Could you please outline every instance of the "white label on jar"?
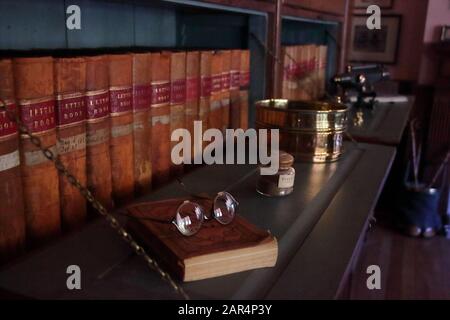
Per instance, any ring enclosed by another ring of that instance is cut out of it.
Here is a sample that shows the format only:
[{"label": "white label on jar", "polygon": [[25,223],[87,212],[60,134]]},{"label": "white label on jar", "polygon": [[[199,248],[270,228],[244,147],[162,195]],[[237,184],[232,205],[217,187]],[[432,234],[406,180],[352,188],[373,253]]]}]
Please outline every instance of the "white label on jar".
[{"label": "white label on jar", "polygon": [[279,176],[278,187],[279,188],[281,189],[290,188],[294,186],[295,176],[295,174],[291,174],[287,175],[281,175]]}]

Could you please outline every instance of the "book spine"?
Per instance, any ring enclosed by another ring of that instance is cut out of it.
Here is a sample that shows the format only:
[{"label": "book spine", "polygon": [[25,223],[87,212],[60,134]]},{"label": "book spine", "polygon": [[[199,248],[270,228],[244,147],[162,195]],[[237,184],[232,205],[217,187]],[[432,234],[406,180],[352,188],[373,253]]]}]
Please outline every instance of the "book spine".
[{"label": "book spine", "polygon": [[143,194],[151,189],[151,177],[152,173],[151,160],[151,134],[151,118],[150,114],[151,96],[151,54],[143,53],[145,54],[133,54],[133,135],[134,165],[134,178],[135,190],[137,194]]},{"label": "book spine", "polygon": [[223,55],[221,51],[217,51],[213,53],[211,60],[211,96],[209,113],[208,122],[208,128],[222,130],[222,120],[223,116],[222,111],[223,111],[222,104],[222,81],[223,59]]},{"label": "book spine", "polygon": [[[201,52],[200,63],[200,89],[199,112],[199,119],[202,123],[202,132],[204,133],[209,127],[209,110],[211,102],[212,80],[211,66],[212,58],[212,51],[205,51]],[[202,149],[206,146],[206,142],[203,141],[202,137],[198,136],[196,142],[197,145],[202,145]]]},{"label": "book spine", "polygon": [[307,57],[306,64],[306,93],[307,95],[305,99],[310,100],[314,99],[315,83],[314,79],[315,69],[315,46],[313,45],[307,45],[306,48]]},{"label": "book spine", "polygon": [[[78,179],[83,186],[86,185],[86,103],[85,99],[86,81],[86,61],[82,58],[61,58],[54,60],[54,79],[56,99],[57,148],[60,159],[67,169],[70,172]],[[70,183],[65,176],[60,174],[59,177],[59,188],[61,208],[61,214],[62,226],[67,229],[72,229],[80,226],[84,223],[86,216],[86,201],[79,191],[74,187]]]},{"label": "book spine", "polygon": [[326,92],[326,82],[327,84],[326,77],[327,57],[327,50],[328,50],[327,46],[320,46],[319,48],[320,53],[319,54],[319,92],[320,96],[324,96]]},{"label": "book spine", "polygon": [[241,63],[240,86],[240,99],[241,103],[240,108],[241,108],[240,113],[241,125],[240,125],[242,129],[247,130],[248,128],[248,119],[249,97],[248,93],[250,82],[250,50],[241,50]]},{"label": "book spine", "polygon": [[230,128],[236,129],[240,127],[240,96],[239,92],[240,88],[240,73],[241,55],[240,50],[232,50],[231,55],[230,85]]},{"label": "book spine", "polygon": [[231,70],[231,50],[227,50],[222,52],[222,101],[221,99],[222,105],[222,126],[221,128],[224,133],[226,129],[230,127],[230,104]]},{"label": "book spine", "polygon": [[288,82],[290,79],[291,73],[290,66],[289,62],[290,62],[288,55],[288,47],[282,47],[281,52],[282,59],[283,65],[283,74],[282,83],[281,88],[282,86],[281,93],[281,98],[285,99],[289,99],[289,89]]},{"label": "book spine", "polygon": [[171,163],[170,156],[170,98],[171,94],[170,75],[170,53],[156,53],[152,55],[152,70],[151,87],[152,91],[151,100],[152,132],[151,136],[152,140],[152,158],[153,180],[157,186],[167,182],[170,176],[170,167]]},{"label": "book spine", "polygon": [[307,85],[307,69],[308,65],[307,61],[308,57],[307,50],[307,46],[301,45],[303,46],[297,46],[297,50],[296,55],[298,64],[297,73],[297,77],[298,87],[296,88],[297,92],[295,99],[298,100],[307,100],[309,96],[308,97],[307,90],[308,90]]},{"label": "book spine", "polygon": [[[109,109],[110,109],[108,64],[107,56],[96,56],[94,57],[86,57],[86,94],[85,98],[87,111],[86,116],[87,120],[86,127],[86,162],[87,186],[96,198],[109,210],[112,208],[112,191],[111,162],[109,144],[110,146],[110,130],[111,132]],[[93,208],[89,205],[89,211],[93,213]]]},{"label": "book spine", "polygon": [[[35,146],[27,136],[22,136],[20,144],[22,179],[24,193],[27,239],[33,245],[58,235],[61,229],[59,187],[58,173],[53,163],[45,157],[39,148]],[[13,61],[16,99],[18,104],[21,120],[31,133],[40,139],[42,147],[47,148],[57,155],[56,140],[55,100],[54,95],[53,59],[49,57],[42,57],[38,58],[15,58]]]},{"label": "book spine", "polygon": [[128,54],[120,55],[109,55],[109,83],[110,105],[111,127],[111,138],[110,143],[113,196],[114,201],[120,204],[125,203],[133,198],[134,192],[134,174],[133,139],[133,124],[132,101],[132,56]]},{"label": "book spine", "polygon": [[[16,255],[23,250],[25,242],[25,217],[22,185],[20,167],[19,140],[18,131],[16,123],[8,117],[6,111],[0,111],[0,199],[2,206],[0,213],[0,263],[4,262]],[[6,107],[10,111],[17,112],[14,96],[14,84],[12,62],[10,59],[1,59],[0,64],[0,106]]]},{"label": "book spine", "polygon": [[[185,129],[186,127],[185,119],[186,99],[186,52],[175,52],[170,54],[171,58],[171,64],[170,68],[171,80],[170,117],[170,134],[174,133],[175,130],[180,129]],[[183,172],[183,165],[175,165],[171,160],[171,174],[174,176],[180,176]],[[171,141],[171,150],[180,141]]]},{"label": "book spine", "polygon": [[195,149],[194,132],[194,121],[199,120],[199,109],[200,87],[200,52],[196,51],[188,52],[186,58],[186,108],[185,113],[186,129],[189,131],[191,140],[191,156],[192,154],[191,164],[197,153],[201,152],[201,143]]}]

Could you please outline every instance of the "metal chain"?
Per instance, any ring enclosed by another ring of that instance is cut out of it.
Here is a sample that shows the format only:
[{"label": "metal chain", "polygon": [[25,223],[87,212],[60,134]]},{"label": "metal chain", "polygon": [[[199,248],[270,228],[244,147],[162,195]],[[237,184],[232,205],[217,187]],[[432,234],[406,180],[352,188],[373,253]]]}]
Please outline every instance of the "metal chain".
[{"label": "metal chain", "polygon": [[133,250],[137,255],[142,257],[148,266],[153,270],[157,272],[164,281],[168,282],[171,287],[186,300],[190,299],[189,297],[182,287],[178,285],[168,273],[163,270],[155,260],[148,255],[143,247],[138,244],[122,225],[93,195],[90,190],[83,186],[75,176],[70,173],[61,161],[59,157],[56,155],[48,148],[43,147],[40,139],[31,133],[27,126],[23,123],[17,113],[8,109],[6,103],[0,98],[0,112],[4,109],[8,117],[18,125],[19,132],[30,138],[31,143],[40,149],[40,150],[46,158],[54,163],[54,165],[60,174],[64,175],[71,185],[73,185],[82,195],[97,211],[102,216],[109,222],[109,224],[118,234]]}]

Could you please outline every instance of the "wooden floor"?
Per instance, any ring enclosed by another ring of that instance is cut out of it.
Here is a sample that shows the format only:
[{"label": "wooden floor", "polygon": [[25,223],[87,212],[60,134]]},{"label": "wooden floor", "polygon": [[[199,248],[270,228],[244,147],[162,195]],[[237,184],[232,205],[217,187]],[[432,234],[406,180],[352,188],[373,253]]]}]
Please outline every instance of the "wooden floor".
[{"label": "wooden floor", "polygon": [[[369,233],[351,281],[351,299],[450,299],[450,240],[442,236],[438,236],[428,240],[412,238],[403,235],[385,223],[379,222]],[[381,270],[381,290],[367,290],[366,281],[369,276],[366,272],[368,265],[378,265]]]}]

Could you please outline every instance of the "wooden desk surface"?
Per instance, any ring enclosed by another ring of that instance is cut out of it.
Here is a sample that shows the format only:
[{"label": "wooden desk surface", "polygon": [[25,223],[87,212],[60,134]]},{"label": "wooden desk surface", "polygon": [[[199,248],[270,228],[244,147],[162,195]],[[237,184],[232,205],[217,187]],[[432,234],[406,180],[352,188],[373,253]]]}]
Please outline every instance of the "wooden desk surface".
[{"label": "wooden desk surface", "polygon": [[360,142],[375,143],[379,144],[396,146],[400,144],[404,130],[407,124],[414,101],[414,97],[408,97],[408,102],[400,103],[378,103],[372,110],[368,108],[363,108],[358,110],[354,108],[350,108],[349,121],[349,131],[353,138]]},{"label": "wooden desk surface", "polygon": [[[276,267],[243,272],[217,278],[182,284],[192,298],[206,299],[273,298],[297,299],[308,298],[334,298],[352,262],[353,256],[366,227],[395,155],[395,148],[386,146],[347,143],[347,152],[339,162],[328,164],[295,163],[296,177],[294,193],[284,198],[266,198],[254,191],[257,177],[256,167],[252,165],[226,165],[206,166],[190,173],[182,180],[196,192],[217,192],[231,186],[230,191],[240,202],[239,213],[260,227],[270,230],[279,240],[279,254]],[[38,299],[161,299],[180,298],[155,272],[148,270],[143,261],[132,252],[103,220],[97,220],[75,233],[70,234],[43,249],[33,252],[3,268],[0,272],[0,291]],[[138,200],[143,201],[180,196],[184,193],[177,183],[172,183]],[[66,267],[73,264],[80,266],[82,275],[82,289],[70,291],[66,287]]]}]

